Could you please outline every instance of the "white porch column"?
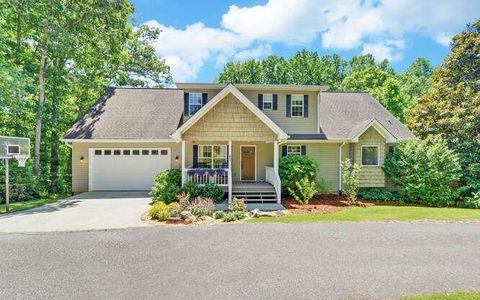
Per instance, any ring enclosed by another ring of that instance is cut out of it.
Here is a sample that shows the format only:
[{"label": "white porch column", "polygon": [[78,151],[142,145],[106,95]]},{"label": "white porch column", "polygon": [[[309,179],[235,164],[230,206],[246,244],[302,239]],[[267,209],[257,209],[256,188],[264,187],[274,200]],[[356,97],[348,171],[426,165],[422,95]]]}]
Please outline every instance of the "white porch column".
[{"label": "white porch column", "polygon": [[182,143],[181,164],[182,183],[182,187],[185,184],[186,180],[185,163],[186,159],[185,158],[186,153],[185,148],[185,141],[180,142]]},{"label": "white porch column", "polygon": [[228,203],[230,204],[232,200],[232,186],[233,182],[232,177],[232,142],[233,141],[229,140],[228,145]]},{"label": "white porch column", "polygon": [[274,141],[274,170],[276,174],[279,174],[279,154],[278,141]]}]

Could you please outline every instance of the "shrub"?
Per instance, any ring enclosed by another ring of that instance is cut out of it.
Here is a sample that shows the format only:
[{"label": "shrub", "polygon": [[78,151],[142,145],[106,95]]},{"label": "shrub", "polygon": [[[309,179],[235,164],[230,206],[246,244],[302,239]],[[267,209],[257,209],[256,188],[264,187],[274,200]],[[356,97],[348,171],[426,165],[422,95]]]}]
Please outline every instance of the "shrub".
[{"label": "shrub", "polygon": [[202,187],[201,188],[201,196],[205,198],[209,198],[213,200],[216,203],[220,203],[224,201],[224,192],[221,187],[215,184],[207,184]]},{"label": "shrub", "polygon": [[214,184],[210,184],[200,185],[190,182],[185,184],[181,191],[190,195],[190,198],[194,198],[199,197],[208,198],[212,199],[215,203],[219,203],[223,202],[224,198],[224,193],[222,189],[218,185]]},{"label": "shrub", "polygon": [[341,164],[343,182],[345,189],[346,195],[348,196],[350,203],[355,203],[357,199],[357,196],[359,188],[359,175],[360,169],[359,165],[355,163],[353,165],[350,160],[351,159],[347,159]]},{"label": "shrub", "polygon": [[190,182],[189,182],[185,184],[181,190],[184,193],[189,194],[189,195],[191,199],[202,196],[202,189],[200,185]]},{"label": "shrub", "polygon": [[292,189],[296,189],[296,183],[300,181],[302,178],[307,177],[311,181],[315,182],[317,177],[318,169],[318,165],[315,160],[308,156],[293,155],[289,155],[284,157],[280,160],[279,167],[279,173],[281,180],[282,184],[282,188],[287,192],[289,187]]},{"label": "shrub", "polygon": [[229,208],[230,211],[237,211],[244,212],[247,210],[247,206],[245,200],[243,199],[235,198],[235,196],[230,205]]},{"label": "shrub", "polygon": [[170,218],[170,207],[166,204],[163,202],[159,201],[159,202],[154,203],[152,207],[149,209],[148,214],[151,218],[160,221],[165,221],[169,216]]},{"label": "shrub", "polygon": [[232,211],[228,213],[224,215],[224,216],[222,219],[223,222],[232,222],[244,219],[245,217],[245,213],[242,211]]},{"label": "shrub", "polygon": [[449,206],[454,205],[456,199],[463,190],[458,187],[461,176],[461,169],[458,156],[454,151],[450,150],[445,142],[440,141],[429,144],[422,141],[409,141],[398,144],[394,153],[388,156],[384,165],[384,170],[386,174],[401,192],[407,196],[411,201],[420,203],[431,206]]},{"label": "shrub", "polygon": [[480,191],[479,191],[475,193],[474,193],[470,196],[465,198],[462,203],[462,207],[469,208],[480,208]]},{"label": "shrub", "polygon": [[215,210],[215,206],[213,200],[208,198],[197,197],[190,201],[190,206],[186,209],[196,217],[201,216],[212,216]]},{"label": "shrub", "polygon": [[303,205],[304,205],[308,204],[311,199],[316,195],[317,191],[317,187],[315,182],[310,180],[309,178],[305,176],[300,181],[296,182],[295,183],[295,189],[294,189],[290,187],[287,188],[289,192],[296,201]]},{"label": "shrub", "polygon": [[179,207],[182,211],[187,209],[190,204],[190,195],[186,193],[182,192],[181,191],[176,197],[177,202],[179,206]]},{"label": "shrub", "polygon": [[175,200],[176,196],[180,191],[181,183],[181,171],[176,169],[172,169],[161,172],[155,179],[155,182],[152,188],[151,195],[154,201],[163,201],[167,204]]},{"label": "shrub", "polygon": [[366,200],[381,201],[405,201],[404,197],[401,195],[397,193],[390,192],[377,189],[368,189],[358,193],[359,198]]},{"label": "shrub", "polygon": [[213,213],[213,217],[216,219],[223,219],[225,216],[225,212],[221,211],[216,211]]}]

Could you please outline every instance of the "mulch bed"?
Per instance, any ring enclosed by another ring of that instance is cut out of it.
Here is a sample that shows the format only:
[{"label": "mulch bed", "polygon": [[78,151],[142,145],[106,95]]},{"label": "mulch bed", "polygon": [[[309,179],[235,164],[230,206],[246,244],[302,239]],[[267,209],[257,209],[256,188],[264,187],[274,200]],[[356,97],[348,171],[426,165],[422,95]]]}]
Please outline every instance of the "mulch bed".
[{"label": "mulch bed", "polygon": [[353,205],[349,204],[347,197],[333,194],[323,194],[315,196],[307,205],[302,205],[293,199],[291,198],[282,198],[282,205],[292,213],[317,214],[324,214],[337,212],[342,210],[349,209],[355,207],[365,207],[379,205],[399,205],[399,202],[387,202],[367,201],[359,199],[356,204]]}]

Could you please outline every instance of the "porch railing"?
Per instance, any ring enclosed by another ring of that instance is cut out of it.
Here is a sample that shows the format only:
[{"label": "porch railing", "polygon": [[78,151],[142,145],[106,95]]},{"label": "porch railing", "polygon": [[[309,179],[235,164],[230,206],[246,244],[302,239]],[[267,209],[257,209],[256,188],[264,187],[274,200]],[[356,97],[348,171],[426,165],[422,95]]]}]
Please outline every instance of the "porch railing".
[{"label": "porch railing", "polygon": [[185,174],[185,183],[191,182],[197,184],[215,184],[221,186],[228,186],[229,180],[229,168],[215,169],[208,169],[192,168],[188,168],[184,170]]},{"label": "porch railing", "polygon": [[274,186],[277,198],[277,202],[280,203],[281,201],[281,182],[280,178],[278,174],[273,167],[266,166],[265,168],[266,178],[266,182],[267,182]]}]

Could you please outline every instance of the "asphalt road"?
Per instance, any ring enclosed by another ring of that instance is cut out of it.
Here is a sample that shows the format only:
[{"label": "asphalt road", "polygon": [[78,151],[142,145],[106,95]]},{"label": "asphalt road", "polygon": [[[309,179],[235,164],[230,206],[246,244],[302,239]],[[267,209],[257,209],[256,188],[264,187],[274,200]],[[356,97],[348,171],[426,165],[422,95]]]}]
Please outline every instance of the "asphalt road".
[{"label": "asphalt road", "polygon": [[403,295],[444,291],[466,290],[480,287],[480,223],[390,223],[271,224],[242,224],[203,226],[153,227],[98,231],[16,234],[0,234],[0,299],[184,299],[384,299],[396,299]]}]

